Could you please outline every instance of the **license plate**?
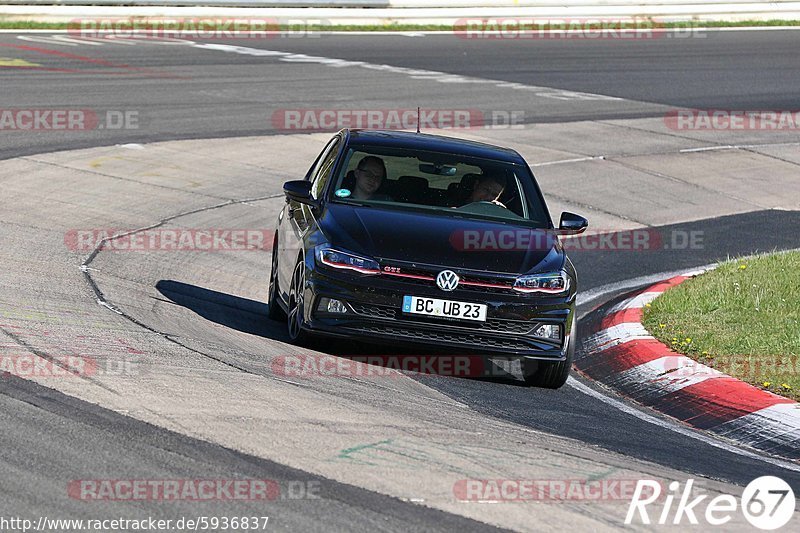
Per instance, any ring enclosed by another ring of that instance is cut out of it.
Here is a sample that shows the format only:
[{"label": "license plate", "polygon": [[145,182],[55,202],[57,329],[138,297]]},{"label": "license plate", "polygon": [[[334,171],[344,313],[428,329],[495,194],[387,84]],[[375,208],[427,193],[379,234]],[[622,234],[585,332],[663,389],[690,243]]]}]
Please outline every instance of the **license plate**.
[{"label": "license plate", "polygon": [[486,321],[487,305],[438,299],[434,298],[418,297],[406,295],[403,300],[403,312],[406,313],[478,321]]}]

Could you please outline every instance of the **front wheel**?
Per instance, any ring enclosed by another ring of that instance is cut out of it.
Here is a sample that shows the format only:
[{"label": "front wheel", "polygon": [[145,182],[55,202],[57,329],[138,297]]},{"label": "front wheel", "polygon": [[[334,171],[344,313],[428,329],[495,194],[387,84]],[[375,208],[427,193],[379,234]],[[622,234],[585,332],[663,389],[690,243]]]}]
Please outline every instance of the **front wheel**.
[{"label": "front wheel", "polygon": [[523,359],[521,362],[522,371],[524,380],[527,385],[543,388],[557,389],[564,385],[568,379],[574,357],[575,347],[577,340],[576,334],[577,330],[577,321],[574,317],[568,344],[567,350],[566,359],[562,361],[553,362],[530,360]]},{"label": "front wheel", "polygon": [[295,344],[301,345],[307,343],[310,336],[302,327],[304,319],[305,269],[305,264],[300,257],[293,273],[289,294],[287,321],[287,328],[290,341]]}]

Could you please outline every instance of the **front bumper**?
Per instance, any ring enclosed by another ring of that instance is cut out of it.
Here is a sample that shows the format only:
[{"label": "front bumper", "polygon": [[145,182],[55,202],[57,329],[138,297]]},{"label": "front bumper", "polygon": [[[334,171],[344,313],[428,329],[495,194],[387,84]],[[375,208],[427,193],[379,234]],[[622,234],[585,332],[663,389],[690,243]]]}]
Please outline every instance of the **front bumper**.
[{"label": "front bumper", "polygon": [[[375,342],[453,349],[472,354],[523,356],[527,359],[558,361],[566,359],[567,340],[574,315],[574,292],[562,296],[484,293],[459,288],[451,292],[444,292],[436,287],[410,283],[380,275],[372,276],[322,268],[308,268],[305,289],[305,327],[311,332]],[[401,311],[404,295],[439,298],[464,302],[482,303],[487,305],[487,318],[486,323],[406,314]],[[332,313],[318,309],[320,298],[333,298],[345,302],[348,311],[344,314]],[[558,340],[538,337],[533,334],[543,324],[560,324],[562,334]]]}]

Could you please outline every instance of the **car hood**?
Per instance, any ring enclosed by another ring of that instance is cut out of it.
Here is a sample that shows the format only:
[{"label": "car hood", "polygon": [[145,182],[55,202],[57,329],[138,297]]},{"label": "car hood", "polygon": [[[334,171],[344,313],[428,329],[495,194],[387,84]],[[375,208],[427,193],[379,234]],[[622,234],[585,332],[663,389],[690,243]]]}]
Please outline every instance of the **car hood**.
[{"label": "car hood", "polygon": [[414,211],[403,211],[383,208],[329,203],[319,223],[321,230],[330,245],[380,260],[398,261],[465,269],[520,274],[534,271],[559,270],[565,265],[563,249],[551,230],[536,230],[510,224]]}]

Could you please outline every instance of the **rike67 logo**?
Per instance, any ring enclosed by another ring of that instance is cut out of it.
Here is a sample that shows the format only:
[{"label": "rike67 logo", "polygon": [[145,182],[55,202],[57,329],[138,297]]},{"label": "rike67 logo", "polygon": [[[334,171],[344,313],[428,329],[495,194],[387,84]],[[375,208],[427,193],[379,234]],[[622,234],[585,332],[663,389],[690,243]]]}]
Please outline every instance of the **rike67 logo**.
[{"label": "rike67 logo", "polygon": [[744,490],[739,502],[733,495],[721,494],[706,502],[707,494],[696,495],[692,494],[694,479],[689,479],[682,489],[679,481],[674,481],[669,484],[669,492],[663,497],[660,483],[649,480],[639,480],[630,503],[625,520],[625,524],[640,522],[645,525],[656,524],[663,525],[700,524],[698,517],[710,525],[719,526],[730,522],[739,509],[751,525],[762,530],[775,530],[786,525],[794,514],[796,503],[794,492],[788,483],[777,477],[771,476],[762,476],[750,482]]}]

